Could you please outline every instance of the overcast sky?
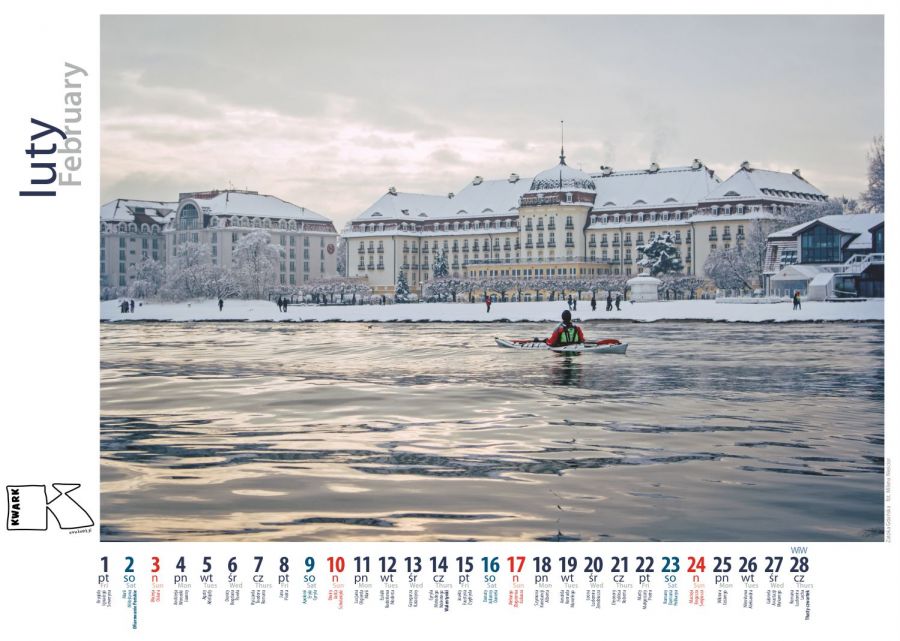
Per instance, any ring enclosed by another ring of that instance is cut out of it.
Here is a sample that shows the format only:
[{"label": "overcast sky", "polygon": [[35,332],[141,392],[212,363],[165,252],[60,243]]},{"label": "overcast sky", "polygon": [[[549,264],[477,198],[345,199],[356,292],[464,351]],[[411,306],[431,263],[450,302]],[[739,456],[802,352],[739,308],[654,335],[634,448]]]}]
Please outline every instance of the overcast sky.
[{"label": "overcast sky", "polygon": [[866,185],[866,153],[873,137],[883,132],[883,19],[872,17],[103,17],[102,21],[102,201],[120,197],[175,201],[178,192],[235,186],[272,194],[332,217],[339,228],[393,186],[402,191],[439,194],[459,190],[476,175],[495,179],[516,172],[526,177],[557,163],[560,120],[565,120],[568,163],[589,171],[607,165],[622,169],[689,164],[696,156],[726,179],[745,159],[757,166],[788,171],[799,168],[808,180],[831,195],[856,196]]}]

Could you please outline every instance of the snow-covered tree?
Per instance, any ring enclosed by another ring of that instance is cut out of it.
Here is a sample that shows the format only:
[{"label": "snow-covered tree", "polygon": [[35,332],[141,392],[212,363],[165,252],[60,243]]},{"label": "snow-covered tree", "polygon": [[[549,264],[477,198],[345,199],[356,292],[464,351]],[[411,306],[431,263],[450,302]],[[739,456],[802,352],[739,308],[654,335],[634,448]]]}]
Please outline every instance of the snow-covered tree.
[{"label": "snow-covered tree", "polygon": [[682,272],[683,266],[678,249],[670,233],[658,235],[643,248],[643,256],[636,263],[643,267],[653,276]]},{"label": "snow-covered tree", "polygon": [[828,200],[801,205],[788,208],[783,215],[776,219],[773,231],[784,229],[798,225],[827,215],[841,215],[845,213],[845,209],[855,208],[855,202],[850,200],[838,198],[829,198]]},{"label": "snow-covered tree", "polygon": [[[337,249],[336,268],[338,275],[345,277],[348,275],[347,265],[348,255],[348,241],[344,236],[340,236],[338,239]],[[348,231],[349,225],[345,227],[345,231]]]},{"label": "snow-covered tree", "polygon": [[869,166],[868,171],[868,186],[866,190],[860,197],[867,209],[872,212],[884,212],[885,184],[884,141],[883,136],[879,136],[874,139],[868,155]]},{"label": "snow-covered tree", "polygon": [[723,289],[755,289],[754,279],[758,273],[758,267],[747,253],[742,252],[741,248],[736,246],[728,249],[721,249],[712,252],[704,263],[704,271],[717,287]]},{"label": "snow-covered tree", "polygon": [[144,256],[135,268],[134,279],[128,289],[127,295],[131,298],[148,298],[156,295],[159,291],[163,284],[165,275],[165,270],[163,266],[160,262]]},{"label": "snow-covered tree", "polygon": [[298,293],[304,296],[308,296],[314,300],[332,302],[346,302],[352,300],[359,300],[367,298],[372,294],[372,288],[361,279],[353,278],[327,278],[307,282],[297,289]]},{"label": "snow-covered tree", "polygon": [[507,301],[507,293],[514,290],[516,287],[516,282],[514,279],[504,278],[495,278],[482,281],[481,286],[483,291],[492,291],[498,293],[502,302]]},{"label": "snow-covered tree", "polygon": [[236,274],[245,295],[252,298],[261,299],[265,298],[270,288],[274,286],[278,267],[278,262],[283,252],[281,248],[271,242],[271,235],[263,230],[255,230],[240,238],[234,249],[234,256],[236,263]]},{"label": "snow-covered tree", "polygon": [[166,267],[164,283],[160,290],[160,294],[164,298],[172,300],[185,300],[195,298],[205,297],[207,292],[207,282],[210,266],[210,253],[207,247],[198,243],[186,242],[177,245],[175,254]]},{"label": "snow-covered tree", "polygon": [[661,276],[661,283],[658,288],[659,294],[661,299],[667,299],[666,292],[669,292],[672,298],[683,298],[687,299],[696,297],[698,291],[708,286],[708,281],[694,276],[685,276],[674,274]]},{"label": "snow-covered tree", "polygon": [[404,272],[402,270],[398,277],[395,292],[395,300],[400,303],[408,302],[410,293],[409,286]]},{"label": "snow-covered tree", "polygon": [[451,277],[443,277],[445,278],[434,279],[428,282],[425,286],[425,291],[427,297],[445,301],[449,298],[456,303],[458,294],[464,290],[467,281],[463,279]]},{"label": "snow-covered tree", "polygon": [[237,278],[233,271],[227,268],[217,265],[208,267],[206,282],[206,290],[205,295],[210,298],[217,299],[224,299],[240,296],[241,292],[241,288]]},{"label": "snow-covered tree", "polygon": [[449,266],[447,261],[446,252],[442,250],[441,253],[435,256],[432,269],[434,279],[443,278],[449,276]]}]

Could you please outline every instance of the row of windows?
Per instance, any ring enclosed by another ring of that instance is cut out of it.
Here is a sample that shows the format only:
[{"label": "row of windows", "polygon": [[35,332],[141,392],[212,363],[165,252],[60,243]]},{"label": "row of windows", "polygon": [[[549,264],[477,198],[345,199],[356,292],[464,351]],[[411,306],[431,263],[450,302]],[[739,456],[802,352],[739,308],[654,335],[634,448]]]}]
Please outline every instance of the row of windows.
[{"label": "row of windows", "polygon": [[[354,226],[354,231],[372,232],[389,230],[412,231],[449,231],[489,229],[517,228],[517,223],[515,219],[498,220],[484,221],[479,220],[471,221],[466,220],[440,223],[419,224],[402,222],[398,224],[371,223]],[[371,216],[380,216],[380,213],[376,212]]]}]

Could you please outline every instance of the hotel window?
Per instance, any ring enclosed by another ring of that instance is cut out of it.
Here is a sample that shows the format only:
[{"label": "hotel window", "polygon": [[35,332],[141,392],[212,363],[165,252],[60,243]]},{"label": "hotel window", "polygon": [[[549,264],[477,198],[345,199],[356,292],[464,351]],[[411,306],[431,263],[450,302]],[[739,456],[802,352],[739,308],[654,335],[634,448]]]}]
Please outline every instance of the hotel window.
[{"label": "hotel window", "polygon": [[291,247],[295,246],[296,242],[296,236],[292,235],[290,237],[289,243]]},{"label": "hotel window", "polygon": [[126,246],[126,240],[124,237],[120,237],[119,240],[119,247],[121,248],[125,248]]},{"label": "hotel window", "polygon": [[309,272],[309,262],[306,262],[306,260],[303,264],[303,271],[305,272]]},{"label": "hotel window", "polygon": [[572,203],[573,201],[572,193],[566,193],[566,203]]},{"label": "hotel window", "polygon": [[[309,238],[308,236],[304,236],[304,241],[303,243],[304,247],[309,247]],[[370,247],[374,245],[372,243],[370,240]]]},{"label": "hotel window", "polygon": [[232,244],[236,244],[237,243],[239,238],[239,234],[236,232],[232,232]]}]

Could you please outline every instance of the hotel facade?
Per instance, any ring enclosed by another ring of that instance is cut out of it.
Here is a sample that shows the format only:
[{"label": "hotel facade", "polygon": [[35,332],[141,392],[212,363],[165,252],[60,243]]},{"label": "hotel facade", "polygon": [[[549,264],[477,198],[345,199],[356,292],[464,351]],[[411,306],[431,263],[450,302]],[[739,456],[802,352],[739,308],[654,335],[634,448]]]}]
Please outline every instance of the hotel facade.
[{"label": "hotel facade", "polygon": [[331,220],[320,214],[272,196],[244,190],[216,190],[180,193],[178,201],[168,202],[118,199],[102,205],[100,213],[100,260],[101,294],[116,296],[133,282],[137,265],[146,257],[164,264],[176,257],[179,246],[189,241],[207,247],[212,265],[230,266],[234,264],[234,249],[241,237],[255,230],[265,230],[282,250],[275,285],[288,289],[308,281],[337,276],[337,232]]},{"label": "hotel facade", "polygon": [[451,276],[470,279],[499,278],[519,279],[638,274],[642,248],[659,235],[669,233],[679,249],[685,274],[703,277],[703,265],[711,252],[743,244],[752,225],[760,224],[767,234],[786,209],[828,199],[826,195],[803,178],[798,170],[788,173],[755,168],[746,162],[724,182],[698,159],[685,166],[662,168],[654,163],[645,169],[617,171],[605,166],[596,172],[584,172],[567,165],[563,149],[558,164],[529,179],[514,173],[505,179],[487,180],[477,176],[457,194],[429,195],[399,192],[393,187],[350,223],[344,233],[348,276],[366,278],[376,293],[392,294],[402,272],[413,290],[419,293],[430,278],[435,257],[444,252]]}]

